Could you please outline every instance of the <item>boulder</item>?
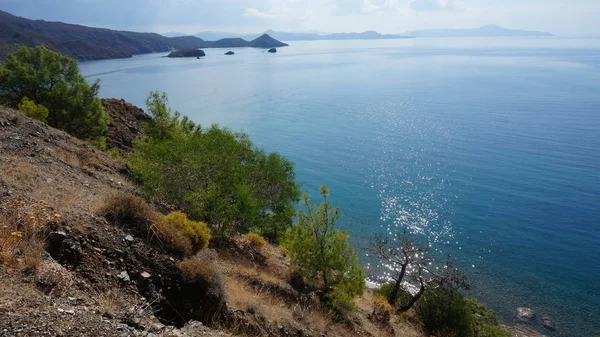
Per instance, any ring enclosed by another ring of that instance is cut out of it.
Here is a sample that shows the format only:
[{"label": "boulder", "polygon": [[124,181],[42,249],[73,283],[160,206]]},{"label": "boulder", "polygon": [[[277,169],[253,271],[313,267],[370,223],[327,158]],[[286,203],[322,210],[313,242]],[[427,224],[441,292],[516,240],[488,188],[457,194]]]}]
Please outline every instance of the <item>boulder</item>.
[{"label": "boulder", "polygon": [[229,51],[224,54],[225,55],[232,55],[236,54],[232,51]]},{"label": "boulder", "polygon": [[535,314],[533,310],[529,308],[524,307],[520,307],[516,309],[516,316],[517,320],[524,322],[529,322],[533,320],[535,316]]},{"label": "boulder", "polygon": [[277,51],[277,49],[276,48],[272,48],[267,51],[270,53],[276,53]]},{"label": "boulder", "polygon": [[544,327],[550,330],[555,331],[556,329],[556,327],[554,323],[550,317],[549,316],[545,314],[542,318],[542,323]]}]

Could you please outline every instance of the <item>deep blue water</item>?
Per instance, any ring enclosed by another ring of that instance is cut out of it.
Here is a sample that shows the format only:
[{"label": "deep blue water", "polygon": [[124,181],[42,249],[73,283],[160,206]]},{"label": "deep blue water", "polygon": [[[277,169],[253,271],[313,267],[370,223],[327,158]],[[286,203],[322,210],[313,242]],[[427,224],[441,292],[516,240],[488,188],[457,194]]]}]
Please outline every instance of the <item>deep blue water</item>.
[{"label": "deep blue water", "polygon": [[[224,50],[207,50],[205,59],[166,59],[163,54],[142,55],[129,59],[80,63],[82,71],[89,81],[101,78],[101,96],[122,98],[142,107],[150,90],[167,91],[172,106],[201,124],[217,123],[249,133],[257,145],[284,154],[296,163],[298,178],[305,190],[315,196],[320,184],[329,185],[333,201],[346,213],[341,226],[351,233],[354,246],[360,251],[371,235],[408,226],[427,235],[437,250],[453,254],[475,284],[471,294],[494,308],[509,323],[517,306],[527,306],[556,320],[559,336],[593,336],[600,333],[600,39],[519,39],[476,39],[295,42],[274,55],[255,49],[234,49],[236,56],[223,56]],[[361,262],[374,264],[361,250]]]}]

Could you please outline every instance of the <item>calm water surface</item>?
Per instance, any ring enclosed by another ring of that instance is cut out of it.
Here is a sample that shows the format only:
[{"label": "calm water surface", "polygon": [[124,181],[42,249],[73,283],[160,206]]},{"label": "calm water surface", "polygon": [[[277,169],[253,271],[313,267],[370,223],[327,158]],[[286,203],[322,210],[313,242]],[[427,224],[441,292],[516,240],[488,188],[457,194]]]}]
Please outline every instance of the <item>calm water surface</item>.
[{"label": "calm water surface", "polygon": [[[356,249],[362,249],[370,235],[408,226],[428,236],[438,251],[454,254],[475,285],[470,293],[497,310],[504,320],[511,322],[515,307],[526,306],[552,317],[558,326],[557,336],[593,336],[600,333],[600,39],[519,38],[515,39],[419,39],[411,40],[294,42],[274,55],[255,49],[234,49],[236,56],[222,55],[228,50],[208,49],[205,59],[166,59],[163,54],[149,54],[127,59],[80,63],[87,80],[101,79],[103,97],[120,97],[142,107],[150,90],[167,91],[171,106],[204,125],[216,123],[249,133],[259,146],[284,154],[296,163],[298,178],[306,191],[315,194],[321,184],[329,185],[333,200],[346,214],[341,226],[350,232]],[[361,251],[361,260],[376,275],[376,265]]]}]

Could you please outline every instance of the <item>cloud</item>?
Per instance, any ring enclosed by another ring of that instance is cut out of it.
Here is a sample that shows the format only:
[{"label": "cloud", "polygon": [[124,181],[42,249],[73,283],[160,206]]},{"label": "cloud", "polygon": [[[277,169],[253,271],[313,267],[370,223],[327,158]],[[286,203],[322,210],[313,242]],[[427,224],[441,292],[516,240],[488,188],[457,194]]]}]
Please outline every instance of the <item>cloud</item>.
[{"label": "cloud", "polygon": [[282,16],[281,14],[271,13],[266,13],[254,8],[246,8],[244,12],[244,16],[249,17],[255,17],[263,19],[272,19],[281,18]]},{"label": "cloud", "polygon": [[412,10],[420,12],[428,12],[449,11],[453,11],[458,9],[457,3],[453,0],[416,0],[412,2],[411,1],[410,6]]}]

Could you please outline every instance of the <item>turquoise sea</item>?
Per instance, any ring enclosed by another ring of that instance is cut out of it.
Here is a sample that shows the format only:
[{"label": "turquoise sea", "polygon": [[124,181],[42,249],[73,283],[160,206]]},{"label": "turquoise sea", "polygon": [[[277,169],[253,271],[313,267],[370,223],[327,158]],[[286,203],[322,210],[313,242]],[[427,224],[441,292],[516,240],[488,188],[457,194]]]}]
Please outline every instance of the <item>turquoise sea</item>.
[{"label": "turquoise sea", "polygon": [[[225,57],[223,49],[207,49],[204,59],[168,59],[162,54],[147,54],[128,59],[82,62],[81,69],[88,80],[101,79],[101,96],[122,98],[142,107],[151,89],[168,92],[171,106],[203,125],[216,123],[249,133],[256,144],[270,151],[280,152],[295,162],[299,180],[306,191],[316,196],[319,184],[329,185],[333,201],[346,213],[341,226],[352,234],[352,241],[373,277],[380,271],[362,249],[373,234],[397,230],[405,226],[428,235],[436,250],[454,255],[475,285],[469,294],[489,304],[510,324],[516,306],[530,306],[539,315],[534,327],[550,336],[600,336],[600,39],[552,38],[438,39],[294,42],[274,55],[258,49],[232,49],[237,55]],[[539,322],[544,313],[552,317],[558,328],[557,332],[544,331]]]}]

